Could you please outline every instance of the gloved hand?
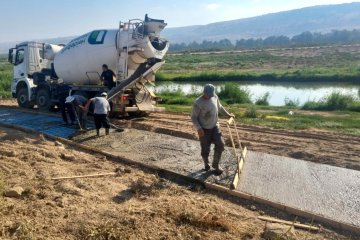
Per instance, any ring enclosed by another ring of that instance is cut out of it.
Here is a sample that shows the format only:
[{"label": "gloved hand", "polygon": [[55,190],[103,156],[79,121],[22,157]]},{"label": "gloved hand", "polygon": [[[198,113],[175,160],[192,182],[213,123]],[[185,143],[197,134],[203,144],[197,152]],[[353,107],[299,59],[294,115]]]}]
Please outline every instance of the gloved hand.
[{"label": "gloved hand", "polygon": [[232,112],[231,114],[230,112],[229,117],[235,118],[235,116]]}]

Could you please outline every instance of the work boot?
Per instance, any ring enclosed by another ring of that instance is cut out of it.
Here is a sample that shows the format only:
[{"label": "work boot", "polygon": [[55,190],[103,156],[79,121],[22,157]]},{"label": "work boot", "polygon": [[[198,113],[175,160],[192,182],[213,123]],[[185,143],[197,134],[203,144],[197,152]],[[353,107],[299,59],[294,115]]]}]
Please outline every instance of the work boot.
[{"label": "work boot", "polygon": [[96,129],[97,138],[98,137],[100,136],[100,132],[99,129]]},{"label": "work boot", "polygon": [[214,169],[215,174],[220,175],[223,173],[223,169],[219,166],[220,158],[221,160],[221,154],[222,156],[221,152],[219,153],[215,152],[214,154],[212,166]]},{"label": "work boot", "polygon": [[213,164],[214,172],[216,175],[221,175],[222,174],[224,170],[220,167],[218,166],[214,166]]},{"label": "work boot", "polygon": [[105,131],[106,135],[109,135],[109,128],[106,128]]},{"label": "work boot", "polygon": [[209,171],[210,169],[210,167],[209,162],[207,158],[203,158],[204,164],[204,169],[205,171]]}]

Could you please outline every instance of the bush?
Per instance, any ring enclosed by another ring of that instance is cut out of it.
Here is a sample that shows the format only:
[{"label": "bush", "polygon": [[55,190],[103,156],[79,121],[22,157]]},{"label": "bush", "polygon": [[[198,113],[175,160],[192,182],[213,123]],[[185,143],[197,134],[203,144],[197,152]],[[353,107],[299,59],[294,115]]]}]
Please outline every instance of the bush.
[{"label": "bush", "polygon": [[228,104],[232,104],[236,103],[240,104],[245,103],[252,103],[251,99],[251,95],[248,89],[239,88],[238,84],[229,82],[225,84],[223,88],[222,86],[218,94],[219,97]]},{"label": "bush", "polygon": [[267,92],[262,96],[260,96],[260,97],[256,99],[255,104],[258,105],[269,106],[269,102],[270,94],[271,93]]},{"label": "bush", "polygon": [[356,102],[355,102],[348,107],[348,110],[358,112],[360,112],[360,101]]},{"label": "bush", "polygon": [[249,118],[257,118],[258,116],[258,114],[255,107],[253,106],[249,107],[248,107],[245,112],[244,115],[244,117]]},{"label": "bush", "polygon": [[350,95],[342,94],[338,92],[334,92],[325,98],[326,106],[327,106],[327,110],[346,110],[350,105],[354,103],[355,99],[352,95]]},{"label": "bush", "polygon": [[162,103],[172,105],[191,105],[195,99],[195,95],[194,93],[186,94],[180,89],[173,91],[167,89],[160,92],[157,94],[163,99]]},{"label": "bush", "polygon": [[285,105],[286,106],[291,107],[295,107],[299,106],[300,102],[299,99],[291,99],[287,97],[284,99]]},{"label": "bush", "polygon": [[343,94],[338,92],[334,92],[329,95],[318,101],[309,101],[304,104],[302,108],[306,110],[327,110],[331,111],[336,110],[346,110],[348,109],[356,103],[355,98],[354,96],[350,95]]}]

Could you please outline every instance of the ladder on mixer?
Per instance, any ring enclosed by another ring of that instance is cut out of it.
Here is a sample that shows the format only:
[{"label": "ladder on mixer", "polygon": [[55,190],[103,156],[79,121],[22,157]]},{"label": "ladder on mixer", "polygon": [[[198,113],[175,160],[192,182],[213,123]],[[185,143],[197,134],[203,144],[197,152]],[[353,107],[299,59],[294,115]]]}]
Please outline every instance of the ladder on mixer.
[{"label": "ladder on mixer", "polygon": [[[127,29],[126,30],[124,26],[128,23],[124,23],[120,22],[119,24],[119,28],[117,42],[118,55],[117,72],[117,79],[116,77],[117,83],[115,84],[118,84],[118,81],[124,80],[127,78],[128,58],[128,47],[129,39],[130,33],[129,35],[130,28],[129,24]],[[121,30],[123,27],[123,34],[127,34],[127,36],[126,47],[123,47],[123,48],[120,46],[121,42]]]}]

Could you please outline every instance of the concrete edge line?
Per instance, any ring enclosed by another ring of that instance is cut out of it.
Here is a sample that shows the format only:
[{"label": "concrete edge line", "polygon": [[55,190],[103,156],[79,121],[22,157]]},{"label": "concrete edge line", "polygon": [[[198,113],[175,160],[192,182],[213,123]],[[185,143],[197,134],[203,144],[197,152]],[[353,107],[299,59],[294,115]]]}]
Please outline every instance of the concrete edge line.
[{"label": "concrete edge line", "polygon": [[277,209],[302,217],[315,220],[328,225],[336,229],[344,231],[350,231],[357,234],[360,234],[360,227],[341,222],[292,207],[291,207],[262,198],[228,188],[215,184],[201,181],[201,180],[190,177],[168,170],[129,159],[118,156],[81,144],[75,142],[67,139],[58,137],[31,129],[20,126],[3,123],[0,123],[1,127],[9,128],[32,134],[41,134],[50,139],[55,140],[74,147],[77,147],[91,153],[97,153],[105,156],[111,158],[111,159],[124,164],[130,165],[136,168],[149,170],[149,171],[158,173],[161,177],[162,174],[166,178],[178,178],[187,181],[203,185],[207,189],[219,192],[243,199],[270,206]]}]

